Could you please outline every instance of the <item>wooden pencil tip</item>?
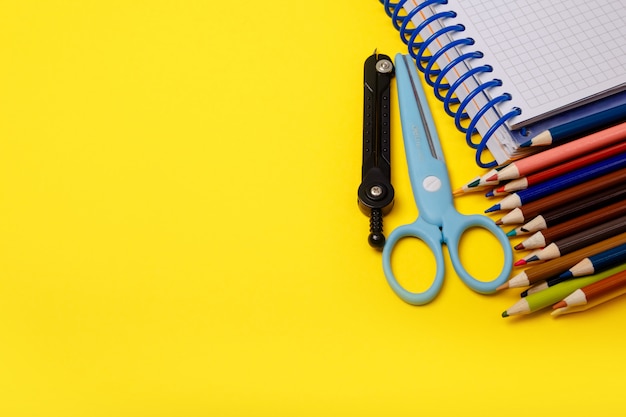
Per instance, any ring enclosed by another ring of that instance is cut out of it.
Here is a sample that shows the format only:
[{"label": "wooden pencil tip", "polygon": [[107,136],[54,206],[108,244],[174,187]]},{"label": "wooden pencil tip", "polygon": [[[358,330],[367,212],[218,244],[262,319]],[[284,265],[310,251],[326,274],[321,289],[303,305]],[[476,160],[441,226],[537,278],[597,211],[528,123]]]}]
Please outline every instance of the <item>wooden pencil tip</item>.
[{"label": "wooden pencil tip", "polygon": [[468,184],[467,183],[467,187],[471,188],[479,186],[481,181],[480,182],[480,178],[477,179],[473,181]]},{"label": "wooden pencil tip", "polygon": [[498,180],[498,175],[497,173],[493,175],[486,179],[487,182],[496,181]]},{"label": "wooden pencil tip", "polygon": [[509,316],[508,312],[507,311],[503,311],[505,312],[502,312],[502,317],[505,318]]},{"label": "wooden pencil tip", "polygon": [[561,308],[567,307],[567,303],[564,301],[560,301],[552,306],[553,309],[555,310]]},{"label": "wooden pencil tip", "polygon": [[526,265],[527,261],[525,259],[521,259],[517,261],[514,264],[514,266],[522,266]]},{"label": "wooden pencil tip", "polygon": [[464,190],[461,188],[462,189],[458,189],[452,192],[453,196],[455,196],[459,195],[464,194]]},{"label": "wooden pencil tip", "polygon": [[518,250],[522,250],[526,248],[524,247],[523,243],[524,242],[520,243],[514,246],[514,249]]},{"label": "wooden pencil tip", "polygon": [[516,236],[517,234],[517,233],[516,229],[513,229],[507,232],[506,233],[507,236],[512,237]]},{"label": "wooden pencil tip", "polygon": [[485,195],[485,197],[493,197],[494,195],[494,190],[492,190],[488,191]]},{"label": "wooden pencil tip", "polygon": [[488,213],[501,210],[500,204],[496,204],[491,207],[485,210],[485,213]]},{"label": "wooden pencil tip", "polygon": [[505,283],[501,285],[496,288],[496,291],[505,290],[503,289],[508,289],[509,287],[509,285],[507,281],[506,283]]},{"label": "wooden pencil tip", "polygon": [[503,225],[503,223],[502,219],[498,219],[495,223],[497,225]]}]

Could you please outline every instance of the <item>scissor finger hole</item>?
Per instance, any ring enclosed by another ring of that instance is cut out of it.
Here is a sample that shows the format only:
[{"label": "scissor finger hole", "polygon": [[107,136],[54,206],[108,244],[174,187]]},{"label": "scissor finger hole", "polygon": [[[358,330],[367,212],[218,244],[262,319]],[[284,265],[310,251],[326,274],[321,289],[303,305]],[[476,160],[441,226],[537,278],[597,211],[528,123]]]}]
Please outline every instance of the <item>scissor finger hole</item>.
[{"label": "scissor finger hole", "polygon": [[471,276],[480,281],[487,282],[494,280],[501,272],[504,266],[505,258],[504,250],[496,236],[485,228],[479,226],[475,226],[466,230],[460,238],[459,247],[459,258],[464,268]]},{"label": "scissor finger hole", "polygon": [[397,242],[395,247],[391,256],[391,266],[396,280],[402,287],[408,291],[418,293],[424,292],[432,285],[436,272],[436,260],[432,251],[422,240],[412,237],[404,237]]}]

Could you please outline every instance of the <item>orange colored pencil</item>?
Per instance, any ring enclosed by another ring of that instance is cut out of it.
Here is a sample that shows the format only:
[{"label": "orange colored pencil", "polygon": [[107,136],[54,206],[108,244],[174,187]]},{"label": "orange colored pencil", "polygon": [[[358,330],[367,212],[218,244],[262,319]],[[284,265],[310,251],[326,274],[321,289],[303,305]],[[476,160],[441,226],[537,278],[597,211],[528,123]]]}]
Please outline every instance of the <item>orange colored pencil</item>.
[{"label": "orange colored pencil", "polygon": [[626,271],[622,271],[594,283],[590,284],[575,291],[559,302],[553,305],[553,309],[563,308],[563,307],[583,305],[605,295],[606,294],[626,286]]}]

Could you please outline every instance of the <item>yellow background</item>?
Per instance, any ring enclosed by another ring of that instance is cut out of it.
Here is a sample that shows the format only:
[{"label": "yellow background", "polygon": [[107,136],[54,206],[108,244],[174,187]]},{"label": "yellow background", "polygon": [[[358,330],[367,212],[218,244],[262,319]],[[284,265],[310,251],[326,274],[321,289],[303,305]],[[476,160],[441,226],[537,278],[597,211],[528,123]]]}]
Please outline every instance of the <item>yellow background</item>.
[{"label": "yellow background", "polygon": [[[0,416],[306,416],[491,415],[514,416],[562,414],[582,416],[599,409],[625,411],[623,325],[626,303],[615,302],[584,313],[555,319],[544,312],[521,318],[501,319],[500,313],[518,299],[515,291],[479,296],[465,287],[449,267],[442,294],[431,304],[420,307],[407,306],[389,289],[382,272],[380,254],[367,246],[368,220],[357,208],[356,191],[360,182],[363,62],[374,50],[391,55],[407,51],[377,0],[236,2],[218,1],[59,1],[3,1],[0,16],[0,342]],[[433,98],[433,107],[455,189],[479,174],[472,151]],[[396,205],[385,221],[386,233],[417,216],[407,176],[394,92],[392,155]],[[478,194],[456,198],[458,210],[477,214],[493,203]],[[489,271],[494,259],[488,241],[486,253],[474,252],[469,267]],[[410,262],[415,271],[432,269],[432,259],[422,252]]]}]

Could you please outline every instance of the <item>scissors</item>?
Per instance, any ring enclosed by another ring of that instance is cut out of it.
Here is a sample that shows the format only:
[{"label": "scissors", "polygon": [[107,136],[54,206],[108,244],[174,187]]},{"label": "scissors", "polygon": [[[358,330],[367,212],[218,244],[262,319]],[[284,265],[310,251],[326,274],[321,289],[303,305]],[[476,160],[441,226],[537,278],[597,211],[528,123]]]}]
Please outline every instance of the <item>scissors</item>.
[{"label": "scissors", "polygon": [[[414,222],[397,228],[390,234],[383,249],[383,267],[386,279],[393,290],[403,301],[415,305],[422,305],[432,301],[441,290],[445,273],[442,244],[447,245],[454,270],[465,284],[476,292],[484,294],[492,293],[506,281],[511,271],[513,260],[512,250],[508,238],[502,229],[489,217],[477,214],[465,215],[458,212],[454,206],[451,186],[441,147],[432,116],[412,58],[408,55],[397,54],[395,58],[396,75],[402,130],[410,180],[419,215]],[[424,242],[433,253],[436,261],[436,270],[434,280],[428,289],[422,292],[411,292],[398,283],[391,266],[391,256],[395,246],[401,238],[416,238]],[[498,277],[488,282],[476,279],[467,272],[459,258],[459,242],[464,233],[472,227],[484,228],[496,237],[504,252],[504,265]]]}]

